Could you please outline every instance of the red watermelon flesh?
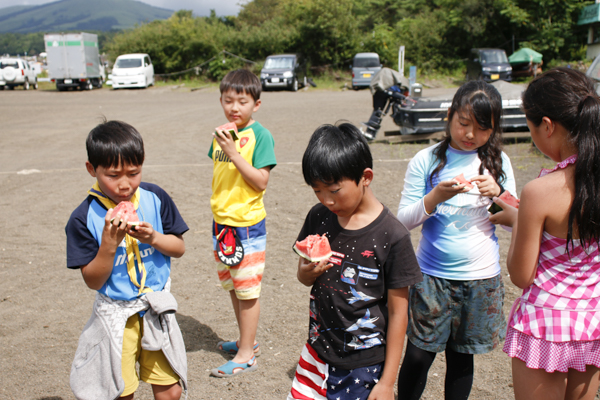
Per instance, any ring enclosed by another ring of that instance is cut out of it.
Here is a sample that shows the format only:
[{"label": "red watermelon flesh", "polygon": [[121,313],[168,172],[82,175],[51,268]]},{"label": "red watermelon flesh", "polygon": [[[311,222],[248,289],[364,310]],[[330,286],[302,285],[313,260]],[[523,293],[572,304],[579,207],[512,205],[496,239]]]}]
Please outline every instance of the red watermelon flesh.
[{"label": "red watermelon flesh", "polygon": [[121,213],[121,221],[127,217],[127,224],[133,226],[139,226],[140,222],[134,206],[132,202],[128,201],[121,201],[114,209],[112,213],[111,224],[119,213]]},{"label": "red watermelon flesh", "polygon": [[[504,191],[498,198],[502,200],[507,204],[518,209],[519,207],[520,200],[513,196],[510,192],[506,191]],[[494,203],[493,202],[488,211],[493,214],[497,212],[502,211],[502,209],[498,204]]]},{"label": "red watermelon flesh", "polygon": [[465,178],[463,173],[460,174],[452,179],[460,184],[465,184],[465,187],[469,190],[473,189],[474,185],[469,181]]},{"label": "red watermelon flesh", "polygon": [[234,122],[230,122],[215,128],[218,130],[226,131],[229,132],[232,137],[234,141],[238,140],[238,131],[237,126]]},{"label": "red watermelon flesh", "polygon": [[516,198],[508,191],[504,191],[498,198],[502,200],[507,204],[513,207],[518,208],[519,208],[519,206],[520,200]]},{"label": "red watermelon flesh", "polygon": [[321,235],[308,235],[303,241],[297,241],[293,247],[294,251],[300,256],[311,262],[319,262],[325,259],[329,259],[333,254],[327,237],[325,234]]}]

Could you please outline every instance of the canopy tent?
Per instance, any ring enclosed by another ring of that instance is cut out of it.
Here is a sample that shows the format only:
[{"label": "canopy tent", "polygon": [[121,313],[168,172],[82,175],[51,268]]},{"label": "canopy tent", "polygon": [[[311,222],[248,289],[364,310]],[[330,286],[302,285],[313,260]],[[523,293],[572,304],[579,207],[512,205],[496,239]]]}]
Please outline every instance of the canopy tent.
[{"label": "canopy tent", "polygon": [[510,55],[508,58],[511,65],[523,63],[527,63],[531,62],[535,64],[540,64],[542,61],[542,54],[539,53],[529,48],[522,48]]}]

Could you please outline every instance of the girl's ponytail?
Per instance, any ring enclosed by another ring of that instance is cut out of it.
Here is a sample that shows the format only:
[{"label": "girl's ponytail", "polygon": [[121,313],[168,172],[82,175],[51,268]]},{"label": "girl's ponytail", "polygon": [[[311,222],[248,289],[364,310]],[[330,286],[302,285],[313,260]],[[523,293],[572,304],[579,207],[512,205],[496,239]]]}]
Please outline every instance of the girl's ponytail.
[{"label": "girl's ponytail", "polygon": [[527,119],[536,126],[540,125],[543,117],[548,117],[551,121],[561,124],[569,133],[569,138],[578,150],[574,176],[575,186],[575,195],[569,214],[569,223],[567,237],[568,244],[573,248],[573,228],[576,227],[581,244],[586,248],[593,243],[598,243],[600,238],[600,99],[595,91],[594,83],[581,72],[567,68],[554,68],[534,79],[523,94],[523,106]]}]

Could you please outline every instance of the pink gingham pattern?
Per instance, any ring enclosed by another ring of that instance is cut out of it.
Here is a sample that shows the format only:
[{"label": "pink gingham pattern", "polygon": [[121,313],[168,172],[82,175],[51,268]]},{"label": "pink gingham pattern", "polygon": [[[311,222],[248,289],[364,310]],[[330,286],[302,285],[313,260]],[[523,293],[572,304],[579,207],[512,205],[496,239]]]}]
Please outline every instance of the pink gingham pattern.
[{"label": "pink gingham pattern", "polygon": [[540,248],[540,252],[536,276],[532,285],[524,290],[523,294],[517,301],[509,318],[509,326],[528,335],[553,342],[580,341],[600,340],[600,255],[597,243],[593,244],[585,251],[578,241],[574,241],[575,248],[570,251],[570,259],[566,252],[567,240],[555,237],[544,231]]},{"label": "pink gingham pattern", "polygon": [[526,363],[526,366],[531,369],[543,369],[547,372],[551,373],[556,371],[567,372],[572,369],[582,372],[586,371],[587,365],[592,365],[600,368],[600,341],[586,341],[552,342],[526,335],[512,328],[509,327],[503,349],[510,357],[517,358]]}]

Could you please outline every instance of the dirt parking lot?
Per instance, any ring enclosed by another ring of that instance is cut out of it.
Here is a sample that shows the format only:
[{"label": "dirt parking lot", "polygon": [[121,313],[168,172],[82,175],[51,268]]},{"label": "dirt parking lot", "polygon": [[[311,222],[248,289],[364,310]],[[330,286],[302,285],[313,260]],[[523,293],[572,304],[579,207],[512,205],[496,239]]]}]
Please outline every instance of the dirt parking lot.
[{"label": "dirt parking lot", "polygon": [[[69,384],[70,367],[80,333],[90,314],[95,292],[87,288],[78,272],[66,269],[64,227],[72,210],[84,199],[93,180],[85,170],[85,136],[102,118],[123,120],[135,126],[144,136],[146,148],[144,180],[158,184],[171,194],[191,230],[184,235],[187,250],[183,258],[172,261],[172,290],[179,303],[178,318],[186,344],[188,361],[189,399],[284,399],[289,389],[300,351],[307,337],[309,290],[296,280],[297,257],[290,249],[308,211],[317,201],[311,189],[302,182],[300,160],[308,139],[318,125],[344,119],[357,124],[368,119],[372,105],[369,91],[331,91],[269,92],[262,94],[263,105],[255,117],[274,134],[278,166],[273,170],[265,199],[267,211],[268,247],[261,302],[262,310],[258,336],[262,349],[258,371],[227,380],[209,377],[209,370],[225,362],[226,358],[216,350],[217,341],[235,339],[237,330],[228,295],[219,286],[212,255],[210,231],[212,217],[209,205],[212,165],[207,155],[213,128],[225,122],[215,88],[193,91],[183,88],[159,87],[146,90],[113,91],[106,88],[89,92],[23,91],[0,91],[0,399],[72,400]],[[408,160],[427,144],[394,145],[379,143],[371,145],[375,160],[374,193],[389,209],[397,210]],[[498,348],[493,353],[475,357],[476,373],[471,399],[513,399],[509,358]],[[553,163],[533,151],[529,143],[507,145],[505,149],[512,161],[519,191],[525,183],[537,176],[541,166],[549,167]],[[440,354],[431,370],[424,399],[443,399],[444,356]],[[505,313],[519,292],[503,271],[506,287]],[[510,236],[499,228],[503,266]],[[150,386],[142,384],[135,398],[152,399]],[[385,119],[384,129],[395,129],[390,118]],[[419,231],[413,231],[413,245],[417,244]]]}]

